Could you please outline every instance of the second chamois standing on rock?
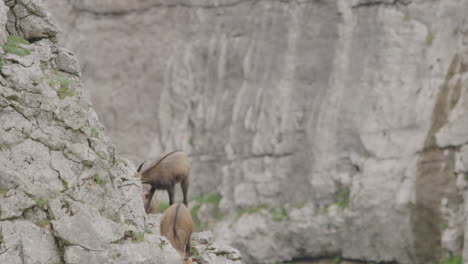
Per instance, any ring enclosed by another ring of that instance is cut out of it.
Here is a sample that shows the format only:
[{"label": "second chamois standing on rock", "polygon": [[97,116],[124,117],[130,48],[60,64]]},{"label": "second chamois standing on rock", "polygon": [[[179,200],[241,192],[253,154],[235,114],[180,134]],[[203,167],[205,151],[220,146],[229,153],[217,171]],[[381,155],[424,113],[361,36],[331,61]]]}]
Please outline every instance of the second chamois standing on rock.
[{"label": "second chamois standing on rock", "polygon": [[191,237],[194,227],[193,221],[190,213],[188,209],[182,204],[174,204],[165,210],[162,219],[160,223],[160,233],[168,239],[172,245],[180,255],[183,259],[183,264],[191,264],[193,260],[192,259],[191,248],[190,243]]},{"label": "second chamois standing on rock", "polygon": [[137,172],[141,180],[142,184],[149,184],[151,187],[148,194],[145,194],[145,209],[146,213],[149,213],[153,196],[156,190],[167,190],[169,198],[169,203],[171,206],[174,202],[175,183],[180,183],[183,194],[183,203],[187,206],[188,204],[187,199],[187,195],[189,184],[190,162],[187,155],[183,151],[177,150],[166,155],[158,161],[152,164],[142,172],[141,171],[144,162],[138,167]]}]

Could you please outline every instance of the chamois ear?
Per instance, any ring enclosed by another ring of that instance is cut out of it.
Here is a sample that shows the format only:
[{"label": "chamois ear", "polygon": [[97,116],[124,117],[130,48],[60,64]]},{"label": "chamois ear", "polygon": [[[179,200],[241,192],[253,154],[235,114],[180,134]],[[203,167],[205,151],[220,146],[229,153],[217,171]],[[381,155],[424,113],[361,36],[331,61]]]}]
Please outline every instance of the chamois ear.
[{"label": "chamois ear", "polygon": [[138,167],[137,172],[140,173],[142,167],[145,162],[145,160],[143,163],[140,163],[142,164]]}]

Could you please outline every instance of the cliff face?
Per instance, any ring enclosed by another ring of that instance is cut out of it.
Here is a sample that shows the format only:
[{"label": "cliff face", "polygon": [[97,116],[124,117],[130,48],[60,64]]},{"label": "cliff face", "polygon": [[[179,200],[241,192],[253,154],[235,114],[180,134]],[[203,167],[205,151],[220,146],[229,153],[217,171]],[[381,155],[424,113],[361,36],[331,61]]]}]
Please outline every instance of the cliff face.
[{"label": "cliff face", "polygon": [[49,1],[67,33],[61,41],[79,53],[86,85],[97,89],[91,91],[98,113],[122,152],[136,161],[153,158],[178,147],[189,152],[193,160],[192,193],[220,192],[222,213],[233,215],[232,220],[219,225],[217,235],[239,248],[252,263],[274,261],[306,256],[340,255],[351,259],[408,263],[436,263],[450,255],[468,257],[468,236],[464,236],[466,213],[464,199],[467,185],[468,155],[466,67],[468,42],[465,15],[468,10],[468,1],[381,0],[285,1],[259,0],[188,1],[184,0],[134,1]]},{"label": "cliff face", "polygon": [[[158,222],[150,217],[146,219],[141,198],[141,184],[134,175],[135,169],[133,164],[117,155],[114,147],[105,137],[103,129],[92,106],[88,90],[83,88],[80,79],[80,67],[73,53],[56,44],[57,27],[39,0],[0,0],[0,220],[0,263],[70,263],[182,263],[181,258],[165,239],[158,235],[159,227]],[[206,259],[206,263],[240,263],[240,256],[237,251],[227,247],[219,247],[205,242],[197,246],[202,249],[209,247],[201,258]],[[225,252],[222,256],[209,257],[217,252]],[[145,225],[146,220],[154,225]]]}]

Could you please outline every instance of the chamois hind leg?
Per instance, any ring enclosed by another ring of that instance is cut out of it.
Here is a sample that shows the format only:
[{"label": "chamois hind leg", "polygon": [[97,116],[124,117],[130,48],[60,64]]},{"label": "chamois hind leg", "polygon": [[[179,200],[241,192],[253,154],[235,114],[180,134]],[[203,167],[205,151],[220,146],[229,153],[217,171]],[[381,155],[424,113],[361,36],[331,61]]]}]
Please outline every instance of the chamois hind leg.
[{"label": "chamois hind leg", "polygon": [[183,194],[183,202],[188,209],[187,195],[189,184],[189,180],[190,179],[186,178],[181,182],[181,187]]},{"label": "chamois hind leg", "polygon": [[186,256],[190,257],[192,255],[191,252],[191,247],[190,243],[191,239],[191,234],[188,238],[188,240],[186,244],[186,247],[185,252]]},{"label": "chamois hind leg", "polygon": [[172,205],[174,202],[174,186],[170,187],[167,189],[169,200],[169,205]]}]

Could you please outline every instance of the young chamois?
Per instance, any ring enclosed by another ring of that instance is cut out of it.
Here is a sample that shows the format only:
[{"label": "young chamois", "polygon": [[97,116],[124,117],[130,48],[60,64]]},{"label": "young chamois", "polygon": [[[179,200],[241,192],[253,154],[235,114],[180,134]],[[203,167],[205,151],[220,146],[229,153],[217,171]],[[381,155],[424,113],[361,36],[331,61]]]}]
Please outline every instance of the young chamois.
[{"label": "young chamois", "polygon": [[191,255],[190,242],[192,231],[193,233],[194,226],[191,215],[187,207],[182,204],[174,204],[168,208],[164,211],[162,219],[160,223],[160,233],[164,236],[169,240],[171,244],[181,256],[184,260],[183,264],[192,264],[192,259]]},{"label": "young chamois", "polygon": [[148,168],[141,172],[140,172],[144,162],[138,167],[137,172],[141,180],[142,184],[149,184],[151,187],[147,197],[145,200],[145,212],[150,212],[151,203],[155,190],[167,190],[169,198],[169,203],[171,206],[174,202],[175,183],[180,183],[183,194],[183,202],[187,207],[187,193],[189,185],[190,162],[186,154],[179,150],[177,150],[166,155],[158,161],[152,164]]}]

